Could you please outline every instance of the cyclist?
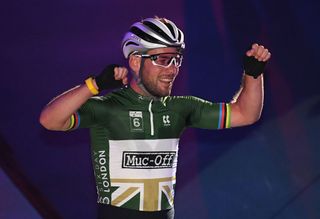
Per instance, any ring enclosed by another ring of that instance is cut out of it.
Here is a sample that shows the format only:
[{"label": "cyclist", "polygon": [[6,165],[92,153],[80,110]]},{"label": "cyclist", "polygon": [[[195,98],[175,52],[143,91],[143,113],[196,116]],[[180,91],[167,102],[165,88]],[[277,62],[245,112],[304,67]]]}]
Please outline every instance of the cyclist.
[{"label": "cyclist", "polygon": [[[133,24],[125,35],[122,44],[123,53],[129,64],[133,77],[129,83],[126,68],[110,64],[99,76],[90,77],[82,84],[77,86],[53,99],[43,110],[40,117],[40,123],[49,130],[74,130],[78,128],[90,128],[92,159],[96,181],[99,211],[98,218],[147,218],[172,219],[174,215],[174,189],[176,181],[176,172],[178,153],[179,137],[186,127],[195,127],[209,129],[218,129],[248,125],[253,123],[259,119],[263,104],[263,73],[265,64],[271,57],[269,50],[255,43],[246,53],[244,63],[244,74],[241,88],[235,98],[229,103],[214,103],[191,96],[170,96],[173,84],[183,60],[183,53],[185,46],[183,33],[171,20],[156,17],[142,20]],[[103,96],[94,96],[104,89],[115,89]]]}]

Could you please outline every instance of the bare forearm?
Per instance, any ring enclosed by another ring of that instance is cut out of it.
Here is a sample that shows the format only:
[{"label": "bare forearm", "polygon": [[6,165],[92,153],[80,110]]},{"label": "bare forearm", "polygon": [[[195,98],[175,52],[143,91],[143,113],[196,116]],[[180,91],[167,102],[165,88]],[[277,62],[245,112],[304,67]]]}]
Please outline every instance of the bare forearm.
[{"label": "bare forearm", "polygon": [[264,96],[263,79],[263,75],[266,63],[270,59],[271,55],[268,49],[261,45],[254,43],[251,47],[246,53],[244,57],[244,74],[242,83],[242,87],[232,102],[231,109],[231,126],[233,127],[247,125],[251,124],[255,122],[260,118],[263,106]]},{"label": "bare forearm", "polygon": [[92,95],[92,94],[86,85],[79,85],[67,91],[53,99],[42,111],[40,117],[40,123],[46,128],[50,130],[64,130],[68,129],[70,116],[80,108]]},{"label": "bare forearm", "polygon": [[250,76],[244,75],[243,79],[242,86],[238,94],[232,102],[231,126],[235,127],[236,126],[248,125],[253,123],[259,119],[262,111],[263,105],[264,94],[263,87],[263,75],[261,75],[256,79]]}]

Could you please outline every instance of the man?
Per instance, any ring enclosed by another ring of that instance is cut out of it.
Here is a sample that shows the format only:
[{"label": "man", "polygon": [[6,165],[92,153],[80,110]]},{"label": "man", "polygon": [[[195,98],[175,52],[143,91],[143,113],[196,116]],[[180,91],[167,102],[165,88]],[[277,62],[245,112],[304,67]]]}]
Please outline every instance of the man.
[{"label": "man", "polygon": [[218,129],[248,125],[253,123],[259,119],[263,103],[263,72],[265,63],[270,59],[271,53],[261,45],[253,44],[251,49],[247,51],[244,61],[245,72],[241,89],[231,103],[213,103],[190,96],[170,96],[172,87],[182,61],[185,44],[183,32],[172,22],[166,19],[157,17],[145,19],[132,25],[129,31],[124,37],[122,46],[124,55],[128,60],[133,76],[130,84],[101,97],[92,97],[102,90],[116,88],[119,81],[123,84],[128,84],[127,72],[126,68],[110,65],[98,76],[94,78],[90,77],[82,84],[62,94],[49,103],[43,110],[40,117],[40,123],[49,130],[70,130],[86,127],[90,128],[91,134],[92,157],[98,196],[99,218],[107,218],[172,219],[174,215],[173,204],[179,137],[186,126],[211,129]]}]

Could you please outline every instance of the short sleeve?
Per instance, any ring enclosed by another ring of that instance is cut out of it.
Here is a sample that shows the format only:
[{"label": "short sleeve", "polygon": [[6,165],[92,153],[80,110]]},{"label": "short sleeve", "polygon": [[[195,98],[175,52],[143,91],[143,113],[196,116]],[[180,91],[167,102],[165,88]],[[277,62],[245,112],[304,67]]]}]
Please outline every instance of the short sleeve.
[{"label": "short sleeve", "polygon": [[70,126],[69,130],[73,130],[79,128],[89,128],[94,126],[97,125],[100,120],[98,119],[100,118],[104,116],[105,116],[107,107],[102,97],[92,97],[78,109],[78,111],[73,114],[70,119]]},{"label": "short sleeve", "polygon": [[209,129],[221,129],[230,127],[230,119],[231,111],[230,104],[226,103],[215,103],[191,96],[188,99],[188,106],[187,106],[190,110],[187,120],[187,125],[191,127]]}]

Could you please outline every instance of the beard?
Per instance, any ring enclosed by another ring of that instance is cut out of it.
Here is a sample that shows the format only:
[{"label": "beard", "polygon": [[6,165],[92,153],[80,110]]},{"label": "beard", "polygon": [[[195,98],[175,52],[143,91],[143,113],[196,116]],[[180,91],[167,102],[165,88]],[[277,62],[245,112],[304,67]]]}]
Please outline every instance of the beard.
[{"label": "beard", "polygon": [[146,80],[142,75],[141,80],[142,84],[148,93],[149,92],[152,96],[159,97],[163,97],[168,96],[172,93],[171,92],[172,87],[170,86],[167,90],[163,91],[157,88],[157,84],[154,83],[154,82]]}]

